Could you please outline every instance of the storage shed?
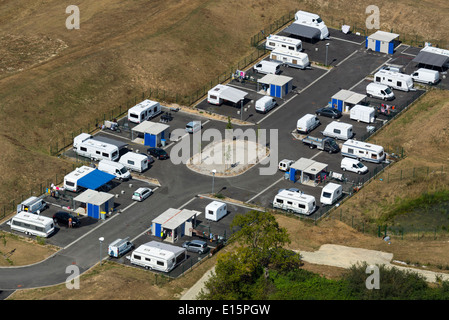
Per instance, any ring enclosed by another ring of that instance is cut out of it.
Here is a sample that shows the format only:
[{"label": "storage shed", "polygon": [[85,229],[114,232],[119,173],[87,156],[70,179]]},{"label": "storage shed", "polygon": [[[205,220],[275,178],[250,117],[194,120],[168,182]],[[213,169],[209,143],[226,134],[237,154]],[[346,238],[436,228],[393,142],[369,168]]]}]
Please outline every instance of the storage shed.
[{"label": "storage shed", "polygon": [[349,112],[349,109],[363,101],[366,97],[366,95],[361,94],[357,93],[347,90],[342,89],[333,96],[331,98],[331,107],[337,109],[342,112]]},{"label": "storage shed", "polygon": [[381,31],[379,30],[366,38],[365,45],[367,49],[372,49],[373,51],[390,54],[394,54],[394,40],[400,35],[398,34]]},{"label": "storage shed", "polygon": [[82,193],[78,196],[74,198],[75,203],[81,203],[80,207],[74,211],[82,214],[87,214],[87,216],[99,219],[101,212],[107,213],[114,208],[114,195],[89,189]]},{"label": "storage shed", "polygon": [[259,91],[259,82],[263,87],[267,92],[268,90],[269,95],[275,97],[282,98],[289,93],[292,89],[292,84],[293,78],[291,77],[281,75],[269,74],[258,80],[258,87],[257,91]]},{"label": "storage shed", "polygon": [[173,243],[177,241],[185,235],[192,236],[192,232],[196,222],[196,217],[202,212],[192,210],[184,209],[180,210],[180,209],[169,208],[164,212],[152,221],[152,225],[153,235],[167,241]]},{"label": "storage shed", "polygon": [[149,121],[145,121],[132,129],[132,140],[136,139],[143,139],[143,145],[151,147],[157,147],[162,144],[161,140],[168,139],[169,135],[168,128],[169,130],[169,125]]},{"label": "storage shed", "polygon": [[328,165],[323,163],[318,162],[310,159],[305,158],[301,158],[290,166],[289,177],[291,181],[296,182],[298,181],[303,184],[310,184],[315,186],[320,182],[324,180],[324,176],[326,172]]}]

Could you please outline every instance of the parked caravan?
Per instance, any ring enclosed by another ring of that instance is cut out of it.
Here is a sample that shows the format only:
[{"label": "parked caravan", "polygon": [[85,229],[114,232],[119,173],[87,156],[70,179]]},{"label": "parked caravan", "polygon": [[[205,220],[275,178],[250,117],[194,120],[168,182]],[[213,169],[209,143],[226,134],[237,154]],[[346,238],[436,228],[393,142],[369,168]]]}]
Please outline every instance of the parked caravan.
[{"label": "parked caravan", "polygon": [[340,151],[340,148],[334,139],[329,137],[323,138],[323,139],[310,136],[306,137],[302,139],[303,144],[309,145],[309,148],[314,149],[312,148],[317,148],[321,150],[326,151],[330,153],[336,153]]},{"label": "parked caravan", "polygon": [[334,121],[327,125],[325,129],[322,133],[325,137],[326,136],[342,140],[346,140],[352,138],[353,136],[353,127],[351,124],[340,122]]},{"label": "parked caravan", "polygon": [[386,85],[381,84],[377,83],[371,83],[367,85],[366,90],[367,96],[385,100],[393,100],[395,97],[394,93],[391,89],[391,88]]},{"label": "parked caravan", "polygon": [[356,105],[350,109],[350,119],[367,123],[373,123],[375,120],[376,112],[375,114],[375,109],[372,107],[360,105]]},{"label": "parked caravan", "polygon": [[280,161],[278,165],[278,169],[285,172],[290,170],[290,166],[295,162],[292,160],[284,159]]},{"label": "parked caravan", "polygon": [[119,159],[119,148],[115,145],[97,140],[96,140],[89,134],[83,133],[74,138],[73,149],[78,155],[89,158],[92,160],[101,160],[103,159],[108,160],[115,161]]},{"label": "parked caravan", "polygon": [[151,241],[140,246],[133,251],[131,255],[126,257],[128,258],[132,264],[141,266],[150,270],[152,269],[164,272],[169,272],[185,260],[187,256],[185,247],[183,248],[155,241]]},{"label": "parked caravan", "polygon": [[216,221],[217,221],[224,217],[227,213],[227,207],[226,203],[221,202],[217,201],[214,201],[210,203],[205,207],[205,218],[209,220]]},{"label": "parked caravan", "polygon": [[189,133],[194,133],[200,130],[201,130],[201,121],[190,121],[186,126],[185,131]]},{"label": "parked caravan", "polygon": [[242,103],[247,95],[246,92],[226,85],[218,84],[208,92],[207,102],[214,105],[221,105],[223,102],[228,101],[234,104]]},{"label": "parked caravan", "polygon": [[299,39],[284,36],[276,35],[271,35],[271,34],[267,37],[265,45],[266,49],[272,50],[279,49],[279,48],[288,50],[294,52],[301,52],[302,50],[302,41]]},{"label": "parked caravan", "polygon": [[275,197],[273,201],[273,207],[291,212],[309,215],[315,211],[316,207],[315,197],[298,192],[294,192],[287,190],[281,190]]},{"label": "parked caravan", "polygon": [[310,64],[309,58],[307,54],[302,52],[291,52],[287,50],[283,49],[274,49],[270,54],[270,59],[281,63],[287,66],[303,69],[307,68]]},{"label": "parked caravan", "polygon": [[368,172],[368,168],[362,163],[359,160],[345,157],[341,160],[341,164],[340,166],[343,171],[350,171],[359,174],[363,174],[367,172]]},{"label": "parked caravan", "polygon": [[101,171],[114,175],[116,179],[121,181],[125,180],[129,180],[131,178],[131,174],[123,164],[117,162],[106,160],[101,160],[98,165],[98,169]]},{"label": "parked caravan", "polygon": [[374,74],[374,82],[386,85],[394,89],[404,91],[408,91],[413,90],[413,80],[411,76],[404,74],[385,70],[381,70]]},{"label": "parked caravan", "polygon": [[253,68],[255,72],[266,74],[278,74],[280,73],[280,69],[281,63],[272,61],[262,60],[253,67],[255,68]]},{"label": "parked caravan", "polygon": [[319,15],[312,13],[311,13],[304,11],[298,11],[295,15],[295,23],[302,25],[313,27],[314,27],[320,30],[321,34],[320,35],[320,39],[322,40],[329,37],[329,32],[327,27]]},{"label": "parked caravan", "polygon": [[321,193],[320,200],[321,204],[326,205],[331,205],[337,201],[343,196],[342,187],[341,185],[334,183],[329,183],[324,187],[323,188]]},{"label": "parked caravan", "polygon": [[65,176],[63,185],[65,189],[73,192],[77,192],[79,191],[78,182],[79,180],[96,169],[92,167],[85,166],[81,166]]},{"label": "parked caravan", "polygon": [[255,106],[256,113],[257,112],[262,113],[266,113],[275,107],[277,103],[275,99],[270,96],[264,96],[256,101]]},{"label": "parked caravan", "polygon": [[108,252],[109,256],[117,258],[121,257],[123,255],[134,248],[134,247],[133,243],[129,240],[129,237],[128,237],[124,239],[117,239],[110,244],[109,244],[108,248]]},{"label": "parked caravan", "polygon": [[372,144],[360,141],[350,139],[343,143],[341,152],[342,156],[354,158],[365,161],[371,162],[378,163],[382,162],[385,158],[385,154],[384,150],[382,146]]},{"label": "parked caravan", "polygon": [[439,80],[439,72],[435,70],[425,69],[426,68],[421,68],[411,74],[411,78],[412,77],[414,81],[429,84],[434,84],[438,82]]},{"label": "parked caravan", "polygon": [[23,211],[18,213],[13,217],[9,223],[12,230],[22,232],[28,235],[33,235],[43,237],[47,237],[51,235],[54,231],[54,223],[52,218],[47,217],[26,212]]},{"label": "parked caravan", "polygon": [[17,207],[17,213],[24,211],[27,212],[35,214],[40,214],[41,210],[42,211],[49,206],[48,205],[43,199],[33,196],[20,203]]},{"label": "parked caravan", "polygon": [[320,123],[320,122],[317,116],[310,114],[306,114],[297,121],[297,132],[300,133],[308,133],[317,127]]},{"label": "parked caravan", "polygon": [[149,168],[149,163],[148,156],[145,155],[140,153],[131,152],[127,152],[127,153],[120,157],[120,159],[117,163],[121,164],[127,168],[127,169],[138,172],[142,172]]},{"label": "parked caravan", "polygon": [[135,123],[141,123],[152,118],[156,116],[162,112],[161,106],[158,102],[147,99],[132,107],[128,111],[128,121]]}]

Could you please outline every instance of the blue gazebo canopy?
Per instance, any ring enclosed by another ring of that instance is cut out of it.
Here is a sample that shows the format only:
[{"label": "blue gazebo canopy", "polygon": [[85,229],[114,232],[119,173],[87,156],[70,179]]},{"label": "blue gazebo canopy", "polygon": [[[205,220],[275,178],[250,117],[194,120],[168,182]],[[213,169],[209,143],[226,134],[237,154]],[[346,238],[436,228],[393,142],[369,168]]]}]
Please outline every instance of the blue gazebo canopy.
[{"label": "blue gazebo canopy", "polygon": [[115,177],[114,175],[95,169],[90,173],[83,177],[78,181],[78,186],[93,190],[95,190],[99,188],[114,179]]}]

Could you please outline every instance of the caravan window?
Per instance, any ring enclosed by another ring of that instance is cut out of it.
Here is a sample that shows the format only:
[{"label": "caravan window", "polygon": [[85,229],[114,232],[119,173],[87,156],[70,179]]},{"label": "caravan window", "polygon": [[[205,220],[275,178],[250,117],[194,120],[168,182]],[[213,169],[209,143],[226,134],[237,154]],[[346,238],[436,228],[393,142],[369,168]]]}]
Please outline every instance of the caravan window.
[{"label": "caravan window", "polygon": [[217,100],[218,100],[218,97],[213,95],[210,95],[210,99]]},{"label": "caravan window", "polygon": [[80,150],[86,152],[87,152],[87,148],[85,147],[80,147]]},{"label": "caravan window", "polygon": [[158,264],[156,265],[165,266],[165,263],[162,261],[157,261],[156,263]]},{"label": "caravan window", "polygon": [[334,129],[334,133],[341,134],[341,130],[339,129]]},{"label": "caravan window", "polygon": [[115,158],[117,155],[117,151],[114,151],[112,154],[112,158]]},{"label": "caravan window", "polygon": [[128,164],[133,165],[135,164],[135,162],[131,160],[128,160]]},{"label": "caravan window", "polygon": [[104,153],[103,151],[102,156],[105,157],[109,158],[109,154],[108,153]]},{"label": "caravan window", "polygon": [[131,113],[130,116],[132,118],[137,118],[139,117],[135,114]]},{"label": "caravan window", "polygon": [[372,154],[371,157],[373,159],[377,159],[377,154]]},{"label": "caravan window", "polygon": [[269,42],[269,46],[275,46],[275,43],[273,42]]},{"label": "caravan window", "polygon": [[141,256],[137,255],[134,255],[135,260],[136,259],[141,260]]},{"label": "caravan window", "polygon": [[376,77],[376,81],[375,79],[376,82],[381,82],[381,78],[380,77]]},{"label": "caravan window", "polygon": [[354,154],[354,149],[352,148],[348,148],[348,153],[353,154]]},{"label": "caravan window", "polygon": [[327,192],[323,192],[323,197],[328,198],[332,197],[331,196],[331,193]]},{"label": "caravan window", "polygon": [[102,153],[100,151],[96,151],[96,154],[100,155]]},{"label": "caravan window", "polygon": [[290,201],[287,201],[288,206],[289,205],[290,205],[294,204]]},{"label": "caravan window", "polygon": [[276,202],[279,203],[283,204],[285,202],[281,199],[278,199],[277,197]]},{"label": "caravan window", "polygon": [[398,87],[402,87],[402,82],[401,81],[397,81],[397,85]]},{"label": "caravan window", "polygon": [[146,257],[145,260],[146,261],[150,262],[151,260],[151,259]]},{"label": "caravan window", "polygon": [[298,204],[298,207],[302,209],[305,209],[307,207],[303,204]]},{"label": "caravan window", "polygon": [[293,59],[292,62],[294,64],[298,64],[298,61],[295,59]]},{"label": "caravan window", "polygon": [[184,260],[185,258],[185,252],[183,252],[183,253],[177,256],[176,259],[176,264]]},{"label": "caravan window", "polygon": [[295,47],[291,46],[289,46],[288,49],[291,50],[295,50]]},{"label": "caravan window", "polygon": [[75,183],[70,181],[66,181],[66,185],[72,187],[76,186],[75,185]]}]

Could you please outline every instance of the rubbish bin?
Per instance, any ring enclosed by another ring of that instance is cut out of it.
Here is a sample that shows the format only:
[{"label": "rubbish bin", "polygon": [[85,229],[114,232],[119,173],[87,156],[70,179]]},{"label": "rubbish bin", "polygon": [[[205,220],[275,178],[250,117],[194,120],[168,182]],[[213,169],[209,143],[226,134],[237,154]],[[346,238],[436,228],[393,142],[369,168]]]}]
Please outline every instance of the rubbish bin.
[{"label": "rubbish bin", "polygon": [[102,211],[101,214],[101,220],[105,220],[106,218],[106,212]]},{"label": "rubbish bin", "polygon": [[165,139],[161,139],[161,143],[162,147],[165,147],[166,145],[166,140]]}]

